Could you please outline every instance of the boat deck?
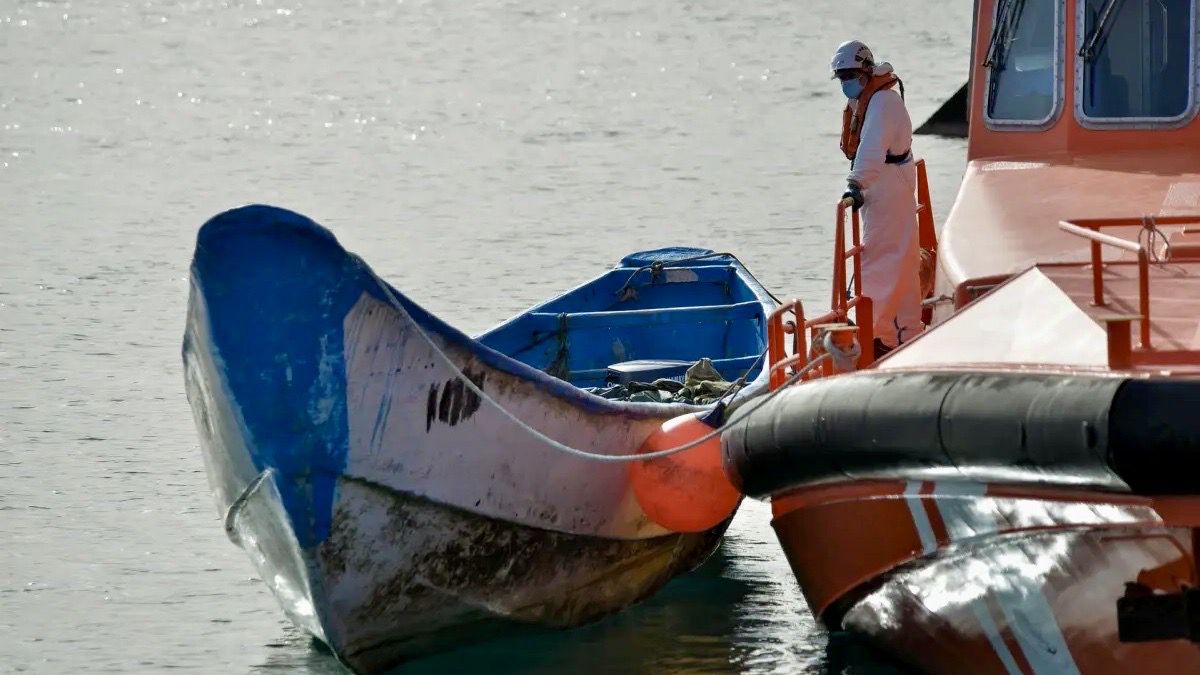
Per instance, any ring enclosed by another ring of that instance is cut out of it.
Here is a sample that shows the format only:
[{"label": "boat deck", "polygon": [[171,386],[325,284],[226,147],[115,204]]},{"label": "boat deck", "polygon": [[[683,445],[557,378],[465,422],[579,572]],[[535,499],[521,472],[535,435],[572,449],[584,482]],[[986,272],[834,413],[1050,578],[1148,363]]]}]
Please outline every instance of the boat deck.
[{"label": "boat deck", "polygon": [[[1200,261],[1153,263],[1149,268],[1151,347],[1156,351],[1173,352],[1194,351],[1193,359],[1200,362]],[[1103,287],[1106,303],[1100,307],[1092,303],[1092,271],[1090,266],[1071,264],[1040,265],[1039,269],[1066,294],[1085,313],[1103,327],[1106,318],[1114,314],[1139,315],[1139,281],[1137,264],[1131,263],[1106,263],[1103,273]]]},{"label": "boat deck", "polygon": [[[877,368],[943,368],[970,365],[1022,366],[1045,369],[1132,370],[1186,376],[1200,375],[1200,259],[1150,264],[1148,268],[1150,350],[1140,348],[1140,308],[1138,263],[1131,261],[1105,262],[1101,277],[1104,305],[1094,304],[1093,272],[1090,263],[1042,263],[1014,276],[877,363]],[[1127,319],[1131,329],[1132,365],[1126,366],[1111,365],[1106,324],[1115,318]]]}]

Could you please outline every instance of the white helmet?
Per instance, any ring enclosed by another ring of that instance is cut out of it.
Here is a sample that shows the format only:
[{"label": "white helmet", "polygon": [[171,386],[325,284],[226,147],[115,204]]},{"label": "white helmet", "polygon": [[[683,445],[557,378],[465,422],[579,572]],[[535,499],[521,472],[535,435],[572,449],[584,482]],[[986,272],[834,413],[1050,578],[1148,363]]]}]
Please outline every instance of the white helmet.
[{"label": "white helmet", "polygon": [[831,61],[831,70],[835,72],[844,69],[860,69],[875,65],[875,59],[870,49],[863,42],[856,40],[850,40],[839,45]]}]

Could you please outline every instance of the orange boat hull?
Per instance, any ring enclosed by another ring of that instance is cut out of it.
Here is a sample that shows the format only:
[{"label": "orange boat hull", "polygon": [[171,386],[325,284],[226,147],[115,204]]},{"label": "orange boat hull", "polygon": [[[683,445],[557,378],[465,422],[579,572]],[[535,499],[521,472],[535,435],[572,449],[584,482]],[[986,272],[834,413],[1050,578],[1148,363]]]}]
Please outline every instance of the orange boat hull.
[{"label": "orange boat hull", "polygon": [[908,664],[934,674],[989,673],[1200,673],[1200,645],[1182,639],[1148,642],[1121,642],[1118,627],[1118,603],[1131,583],[1158,593],[1178,592],[1194,582],[1195,568],[1191,529],[1171,522],[1191,519],[1192,500],[1161,500],[1091,492],[1014,490],[963,482],[867,481],[794,491],[774,498],[774,527],[811,608],[829,625],[854,630]]}]

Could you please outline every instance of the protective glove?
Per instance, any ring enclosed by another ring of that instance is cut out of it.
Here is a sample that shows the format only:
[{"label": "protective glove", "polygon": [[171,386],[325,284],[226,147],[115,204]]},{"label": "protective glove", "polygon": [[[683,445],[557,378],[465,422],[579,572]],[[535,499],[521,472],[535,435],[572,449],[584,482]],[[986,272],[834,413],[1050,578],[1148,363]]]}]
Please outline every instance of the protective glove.
[{"label": "protective glove", "polygon": [[854,183],[849,183],[846,191],[842,196],[843,202],[850,201],[854,210],[860,209],[864,203],[864,199],[860,187]]}]

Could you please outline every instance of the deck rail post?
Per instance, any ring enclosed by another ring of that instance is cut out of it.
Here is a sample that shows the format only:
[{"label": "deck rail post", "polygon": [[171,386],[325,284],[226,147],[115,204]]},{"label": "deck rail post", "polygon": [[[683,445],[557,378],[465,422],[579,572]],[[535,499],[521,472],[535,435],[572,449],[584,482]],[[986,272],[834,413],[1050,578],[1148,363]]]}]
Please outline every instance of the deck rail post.
[{"label": "deck rail post", "polygon": [[1068,233],[1089,240],[1092,272],[1092,282],[1093,306],[1106,306],[1103,287],[1103,262],[1101,252],[1101,244],[1133,253],[1137,256],[1138,278],[1139,350],[1148,351],[1152,349],[1151,336],[1151,313],[1149,284],[1151,251],[1149,247],[1153,245],[1154,238],[1150,236],[1148,244],[1142,244],[1140,235],[1137,242],[1127,240],[1100,232],[1105,227],[1140,227],[1157,231],[1158,226],[1185,225],[1200,222],[1200,216],[1169,216],[1154,219],[1140,218],[1087,219],[1074,221],[1059,221],[1059,228]]},{"label": "deck rail post", "polygon": [[[767,366],[769,370],[768,387],[770,391],[776,389],[784,384],[788,377],[787,368],[797,363],[801,365],[807,362],[807,347],[804,331],[806,324],[802,302],[797,298],[774,309],[767,321],[768,344]],[[787,354],[784,335],[788,333],[792,333],[792,355]],[[794,318],[785,323],[784,317],[790,314]]]},{"label": "deck rail post", "polygon": [[1107,356],[1109,369],[1120,370],[1132,368],[1133,363],[1131,321],[1141,319],[1141,315],[1125,315],[1115,314],[1098,317],[1105,323],[1107,342]]},{"label": "deck rail post", "polygon": [[1139,246],[1138,255],[1139,281],[1139,311],[1141,315],[1140,328],[1140,348],[1144,350],[1151,350],[1150,333],[1150,314],[1148,254],[1145,247]]},{"label": "deck rail post", "polygon": [[1103,267],[1101,257],[1101,246],[1099,241],[1092,240],[1090,244],[1093,290],[1093,305],[1098,306],[1104,306],[1105,302],[1103,288],[1103,279],[1102,281]]}]

